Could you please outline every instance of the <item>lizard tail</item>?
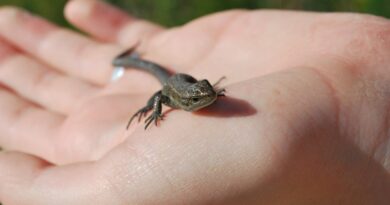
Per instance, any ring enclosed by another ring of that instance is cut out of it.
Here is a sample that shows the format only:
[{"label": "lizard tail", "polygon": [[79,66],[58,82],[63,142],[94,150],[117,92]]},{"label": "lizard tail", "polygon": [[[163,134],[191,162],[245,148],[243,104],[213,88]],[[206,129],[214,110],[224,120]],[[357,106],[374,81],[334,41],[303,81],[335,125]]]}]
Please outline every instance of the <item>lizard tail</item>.
[{"label": "lizard tail", "polygon": [[135,51],[135,47],[132,47],[119,55],[113,60],[112,65],[115,67],[133,68],[139,70],[145,71],[153,75],[154,76],[159,80],[161,84],[164,84],[167,80],[172,74],[164,67],[160,65],[147,60],[141,59],[139,54]]}]

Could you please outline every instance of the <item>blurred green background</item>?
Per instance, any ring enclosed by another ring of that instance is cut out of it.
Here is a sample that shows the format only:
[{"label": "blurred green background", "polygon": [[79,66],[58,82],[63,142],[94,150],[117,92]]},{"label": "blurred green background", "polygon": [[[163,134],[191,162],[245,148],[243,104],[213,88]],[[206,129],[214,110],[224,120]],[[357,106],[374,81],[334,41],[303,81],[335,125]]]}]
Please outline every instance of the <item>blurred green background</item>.
[{"label": "blurred green background", "polygon": [[[245,8],[249,9],[266,8],[289,9],[300,10],[323,11],[349,11],[374,14],[390,18],[390,4],[389,0],[226,0],[222,1],[212,0],[107,0],[107,1],[119,6],[136,16],[148,19],[166,26],[173,26],[182,24],[200,16],[218,11],[236,8]],[[62,10],[67,0],[0,0],[0,5],[14,5],[19,6],[45,17],[61,25],[69,26],[64,19]]]}]

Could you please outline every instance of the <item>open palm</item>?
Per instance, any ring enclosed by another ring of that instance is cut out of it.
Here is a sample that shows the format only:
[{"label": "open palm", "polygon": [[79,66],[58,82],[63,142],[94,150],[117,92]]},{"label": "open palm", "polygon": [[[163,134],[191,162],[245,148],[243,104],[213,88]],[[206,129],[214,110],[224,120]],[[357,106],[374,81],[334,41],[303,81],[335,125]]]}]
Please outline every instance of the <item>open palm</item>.
[{"label": "open palm", "polygon": [[[95,38],[88,38],[74,32],[59,28],[39,18],[13,8],[3,8],[0,12],[0,81],[3,85],[0,91],[0,146],[9,151],[0,154],[0,201],[6,204],[306,204],[386,204],[390,199],[390,146],[389,127],[390,77],[388,71],[390,64],[390,22],[376,17],[353,14],[326,14],[272,11],[230,11],[201,18],[181,27],[166,30],[149,22],[133,18],[99,1],[71,1],[66,10],[68,20]],[[226,75],[227,97],[219,100],[207,109],[194,113],[177,110],[166,113],[166,119],[158,126],[144,131],[140,124],[134,123],[127,132],[125,128],[129,116],[143,105],[153,92],[160,88],[158,82],[146,73],[130,70],[117,82],[108,82],[112,71],[110,62],[119,52],[141,41],[140,51],[146,59],[158,62],[177,72],[188,73],[200,79],[206,78],[213,82]]]}]

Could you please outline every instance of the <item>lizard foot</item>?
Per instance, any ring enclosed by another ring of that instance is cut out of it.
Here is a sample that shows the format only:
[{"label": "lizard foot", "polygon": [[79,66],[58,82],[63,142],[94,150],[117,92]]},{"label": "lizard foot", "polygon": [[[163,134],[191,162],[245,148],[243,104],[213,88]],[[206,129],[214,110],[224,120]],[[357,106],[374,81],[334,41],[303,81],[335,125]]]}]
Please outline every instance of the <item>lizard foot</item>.
[{"label": "lizard foot", "polygon": [[156,126],[157,126],[158,119],[159,120],[163,120],[163,115],[157,112],[153,112],[145,121],[146,125],[145,126],[145,131],[149,125],[154,121]]},{"label": "lizard foot", "polygon": [[221,89],[217,91],[217,96],[225,96],[226,89],[225,91],[225,89]]},{"label": "lizard foot", "polygon": [[130,119],[127,125],[126,129],[128,129],[130,125],[134,118],[138,116],[138,122],[140,122],[141,118],[146,116],[146,114],[153,108],[149,106],[146,106],[142,108],[135,113]]}]

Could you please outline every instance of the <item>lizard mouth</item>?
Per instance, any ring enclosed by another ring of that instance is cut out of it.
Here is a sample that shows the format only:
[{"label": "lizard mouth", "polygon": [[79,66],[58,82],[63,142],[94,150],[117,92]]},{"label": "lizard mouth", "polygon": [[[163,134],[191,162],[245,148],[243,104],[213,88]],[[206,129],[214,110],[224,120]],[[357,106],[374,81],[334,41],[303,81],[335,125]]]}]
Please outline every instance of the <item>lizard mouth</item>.
[{"label": "lizard mouth", "polygon": [[208,96],[207,98],[199,99],[198,103],[194,103],[194,104],[191,109],[192,111],[196,111],[208,106],[215,102],[217,98],[216,96]]}]

